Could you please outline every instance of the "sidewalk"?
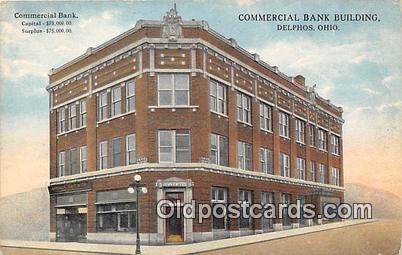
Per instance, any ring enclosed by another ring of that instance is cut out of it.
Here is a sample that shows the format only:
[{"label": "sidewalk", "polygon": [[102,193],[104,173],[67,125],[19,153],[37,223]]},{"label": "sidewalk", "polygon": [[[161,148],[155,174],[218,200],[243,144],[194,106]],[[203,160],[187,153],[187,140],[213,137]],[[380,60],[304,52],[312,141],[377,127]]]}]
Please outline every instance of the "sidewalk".
[{"label": "sidewalk", "polygon": [[[311,227],[301,228],[255,235],[197,243],[182,245],[150,246],[142,246],[142,254],[147,255],[165,255],[170,254],[174,255],[207,253],[221,250],[230,249],[234,247],[251,245],[286,238],[324,231],[343,228],[356,225],[365,224],[371,224],[377,220],[360,220],[358,221],[348,221],[315,226]],[[30,241],[5,240],[0,240],[0,251],[3,251],[4,255],[11,254],[32,254],[19,252],[13,253],[17,248],[30,249],[34,249],[37,251],[44,251],[44,254],[130,254],[134,254],[135,249],[135,245],[119,245],[101,244],[79,243],[34,242]],[[36,251],[35,254],[42,254]]]}]

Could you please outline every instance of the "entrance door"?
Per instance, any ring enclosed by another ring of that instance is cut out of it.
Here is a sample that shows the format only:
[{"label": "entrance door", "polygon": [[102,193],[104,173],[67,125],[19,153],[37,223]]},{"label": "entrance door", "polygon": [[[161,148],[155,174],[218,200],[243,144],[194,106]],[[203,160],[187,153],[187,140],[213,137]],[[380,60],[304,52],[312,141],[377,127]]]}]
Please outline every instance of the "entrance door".
[{"label": "entrance door", "polygon": [[184,195],[184,192],[166,192],[166,198],[174,203],[174,208],[166,207],[166,213],[170,213],[173,209],[173,213],[172,217],[166,219],[166,243],[179,243],[184,241],[184,232],[183,234],[184,226],[184,222],[183,215],[180,213],[182,208],[181,208]]},{"label": "entrance door", "polygon": [[86,214],[79,214],[77,210],[72,209],[66,209],[66,214],[57,215],[57,241],[68,242],[75,242],[83,240],[86,238]]}]

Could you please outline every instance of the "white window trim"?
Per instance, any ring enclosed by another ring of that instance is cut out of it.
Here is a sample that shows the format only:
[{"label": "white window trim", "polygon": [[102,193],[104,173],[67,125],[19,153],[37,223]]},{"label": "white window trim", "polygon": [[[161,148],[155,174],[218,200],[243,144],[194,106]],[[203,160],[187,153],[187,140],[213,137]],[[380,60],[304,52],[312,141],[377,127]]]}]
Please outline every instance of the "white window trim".
[{"label": "white window trim", "polygon": [[[136,164],[135,163],[137,162],[131,163],[129,162],[129,158],[130,152],[134,151],[135,159],[136,157],[136,138],[135,134],[130,134],[126,136],[126,165]],[[134,148],[130,150],[128,146],[129,145],[128,141],[132,136],[133,138],[134,144]]]},{"label": "white window trim", "polygon": [[[266,103],[260,102],[260,129],[267,132],[272,132],[272,107]],[[262,117],[264,121],[264,125],[266,124],[266,120],[268,120],[268,128],[262,126],[261,123],[261,119]]]},{"label": "white window trim", "polygon": [[[125,82],[126,101],[126,107],[125,112],[128,113],[134,112],[136,108],[135,105],[135,98],[136,94],[135,91],[136,87],[135,80],[129,80]],[[131,98],[133,98],[134,102],[134,104],[133,109],[129,110],[127,109],[128,103]],[[131,95],[128,94],[129,88],[128,90],[130,82],[131,84],[132,82],[133,88],[134,93]]]},{"label": "white window trim", "polygon": [[[61,151],[60,153],[59,151],[58,158],[58,171],[57,173],[58,177],[65,176],[66,165],[65,158],[66,160],[66,156],[65,151]],[[61,172],[61,168],[62,166],[62,170]]]},{"label": "white window trim", "polygon": [[[280,162],[282,162],[283,172],[280,168],[280,175],[284,177],[290,177],[290,159],[289,155],[284,153],[280,153]],[[282,174],[283,173],[283,176]]]},{"label": "white window trim", "polygon": [[[285,113],[286,112],[279,111],[278,115],[279,119],[278,123],[279,127],[279,136],[288,139],[290,139],[289,134],[290,136],[290,128],[289,124],[290,122],[290,118],[289,114]],[[282,126],[285,133],[286,134],[282,134]],[[285,116],[284,117],[282,120],[281,116]],[[283,120],[286,123],[282,123]]]},{"label": "white window trim", "polygon": [[[305,159],[297,157],[296,160],[296,168],[297,178],[302,180],[306,180],[306,174],[305,163]],[[302,176],[300,176],[300,174],[302,171]]]},{"label": "white window trim", "polygon": [[[183,107],[189,107],[190,105],[190,81],[189,74],[187,73],[159,73],[157,76],[157,107],[166,107],[170,108]],[[170,75],[172,80],[172,93],[171,104],[164,105],[160,104],[160,98],[159,93],[160,89],[159,87],[160,81],[159,83],[160,75]],[[183,105],[176,105],[175,102],[176,95],[175,94],[176,89],[175,88],[175,76],[177,75],[185,75],[187,79],[187,86],[188,86],[186,90],[182,89],[178,89],[178,90],[183,91],[187,91],[187,96],[188,100],[187,104]]]},{"label": "white window trim", "polygon": [[305,129],[306,123],[304,121],[297,118],[295,118],[295,141],[298,143],[305,145]]},{"label": "white window trim", "polygon": [[[99,170],[107,169],[108,167],[108,141],[103,141],[99,143]],[[103,166],[102,163],[102,159],[105,158],[106,158],[106,166]],[[105,154],[102,154],[102,145],[105,145]]]},{"label": "white window trim", "polygon": [[[238,164],[237,168],[244,170],[250,171],[254,170],[252,168],[253,159],[252,154],[252,145],[248,143],[241,141],[237,141],[237,164]],[[250,161],[251,161],[250,169],[246,169],[246,145],[250,146],[251,148],[251,157]],[[241,157],[242,155],[242,160],[241,165],[242,163],[243,169],[239,164],[239,157]],[[243,155],[238,154],[240,153],[239,148],[239,144],[241,147],[241,151]]]},{"label": "white window trim", "polygon": [[[176,158],[176,149],[177,151],[176,144],[176,135],[177,130],[158,130],[158,162],[161,163],[176,163],[177,159]],[[160,159],[161,152],[160,139],[160,132],[170,132],[172,133],[171,137],[172,151],[172,161],[165,161],[161,162]],[[190,163],[191,161],[191,136],[189,131],[188,134],[190,141],[189,145],[189,149]]]},{"label": "white window trim", "polygon": [[[340,137],[334,134],[330,134],[331,140],[330,144],[331,148],[331,151],[332,155],[339,156],[340,156]],[[337,148],[336,150],[334,149]]]},{"label": "white window trim", "polygon": [[[260,153],[260,172],[262,172],[268,174],[272,174],[274,173],[268,173],[268,151],[272,152],[271,153],[271,160],[273,155],[273,154],[272,150],[264,147],[260,147],[259,153]],[[265,169],[261,169],[261,163],[262,165],[261,156],[263,157],[265,164]],[[273,172],[272,165],[271,163],[271,171],[272,172]],[[261,154],[263,151],[263,155]],[[270,162],[272,163],[274,162]]]},{"label": "white window trim", "polygon": [[[79,165],[80,170],[80,174],[81,173],[87,172],[87,146],[81,146],[79,149],[80,167]],[[86,167],[84,170],[83,167],[83,162],[85,162]],[[85,149],[85,158],[83,158],[83,152]]]},{"label": "white window trim", "polygon": [[[228,152],[228,141],[227,137],[218,134],[212,133],[210,133],[210,140],[213,135],[216,139],[216,163],[212,163],[214,164],[222,166],[226,166],[221,164],[222,163],[220,158],[221,148],[221,139],[225,138],[226,140],[227,150]],[[211,145],[211,142],[209,141],[210,142],[209,146],[210,154],[212,149]],[[226,160],[227,162],[225,163],[228,163],[228,158]]]},{"label": "white window trim", "polygon": [[[112,118],[114,117],[122,114],[122,92],[121,85],[118,85],[111,88],[111,96],[110,113],[110,117]],[[118,113],[116,113],[114,107],[119,104],[120,102],[120,112]],[[119,92],[120,94],[119,98],[115,100],[114,98],[116,91],[118,89],[117,96]]]},{"label": "white window trim", "polygon": [[[251,126],[252,126],[252,112],[251,97],[241,92],[237,91],[236,98],[236,117],[238,122]],[[245,108],[243,101],[244,98],[246,98],[248,103],[248,110],[247,112],[247,108]],[[240,94],[241,100],[241,105],[239,106],[237,101],[239,101],[237,99]],[[242,121],[240,118],[238,108],[242,109],[241,110],[241,115],[243,119]],[[247,116],[249,120],[249,122],[245,121],[245,117]]]},{"label": "white window trim", "polygon": [[[209,84],[209,99],[210,97],[214,97],[214,98],[216,105],[216,111],[213,109],[212,109],[211,105],[209,105],[209,107],[210,112],[226,117],[228,117],[227,112],[227,98],[228,100],[227,91],[227,86],[223,84],[212,79],[209,79],[209,83],[210,83],[214,83],[215,85],[216,91],[215,89],[216,95],[216,97],[215,97],[211,95],[211,85]],[[223,100],[224,102],[224,106],[223,113],[219,112],[218,109],[218,103],[221,98],[219,98],[218,93],[219,89],[217,88],[220,86],[224,88],[224,96]],[[209,104],[210,104],[210,102],[209,100]]]}]

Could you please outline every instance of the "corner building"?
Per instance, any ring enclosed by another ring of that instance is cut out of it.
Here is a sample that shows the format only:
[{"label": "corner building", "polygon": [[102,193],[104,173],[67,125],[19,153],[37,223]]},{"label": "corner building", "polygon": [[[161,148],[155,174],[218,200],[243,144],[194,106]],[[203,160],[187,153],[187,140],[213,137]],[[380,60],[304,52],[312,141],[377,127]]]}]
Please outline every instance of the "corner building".
[{"label": "corner building", "polygon": [[[50,238],[57,241],[81,241],[107,243],[135,243],[136,218],[139,213],[141,240],[147,244],[187,243],[321,224],[323,220],[263,219],[221,219],[210,217],[201,224],[191,219],[161,219],[156,216],[156,203],[162,199],[179,199],[183,204],[194,199],[199,203],[270,203],[311,202],[319,206],[329,202],[338,203],[343,202],[342,110],[317,94],[314,89],[305,85],[304,76],[289,77],[239,46],[234,39],[227,39],[209,27],[206,21],[183,21],[173,8],[159,21],[138,21],[135,27],[61,66],[50,71],[48,89],[50,101]],[[138,212],[135,197],[126,191],[135,174],[140,174],[149,192],[140,196]]]}]

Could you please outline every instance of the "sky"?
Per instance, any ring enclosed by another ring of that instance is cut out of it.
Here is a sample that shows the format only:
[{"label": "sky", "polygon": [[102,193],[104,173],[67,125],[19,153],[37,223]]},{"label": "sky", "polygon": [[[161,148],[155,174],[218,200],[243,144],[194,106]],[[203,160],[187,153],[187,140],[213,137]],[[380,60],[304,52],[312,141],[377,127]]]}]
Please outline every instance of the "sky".
[{"label": "sky", "polygon": [[[177,0],[177,10],[184,20],[206,20],[211,28],[229,38],[235,38],[239,45],[252,53],[258,53],[262,60],[273,66],[278,66],[280,71],[290,76],[301,74],[306,77],[306,85],[311,86],[316,84],[316,91],[336,105],[344,107],[344,171],[346,183],[360,183],[392,192],[402,197],[402,132],[401,15],[400,2],[395,0],[377,1],[342,0],[328,1],[295,1],[287,0],[275,1],[241,0],[231,1],[205,0],[185,1]],[[173,5],[173,1],[138,1],[104,2],[0,2],[0,197],[46,186],[48,181],[49,161],[48,95],[45,88],[48,84],[48,71],[84,53],[88,47],[95,47],[133,27],[139,19],[160,20]],[[23,34],[21,28],[32,29],[21,25],[23,19],[14,18],[14,13],[44,13],[48,12],[75,12],[79,18],[72,20],[72,34]],[[239,21],[238,16],[245,13],[296,14],[301,18],[305,14],[377,14],[380,21],[368,22],[304,22],[299,23]],[[312,24],[316,31],[277,31],[277,24]],[[335,24],[340,28],[336,31],[318,31],[318,24]]]}]

